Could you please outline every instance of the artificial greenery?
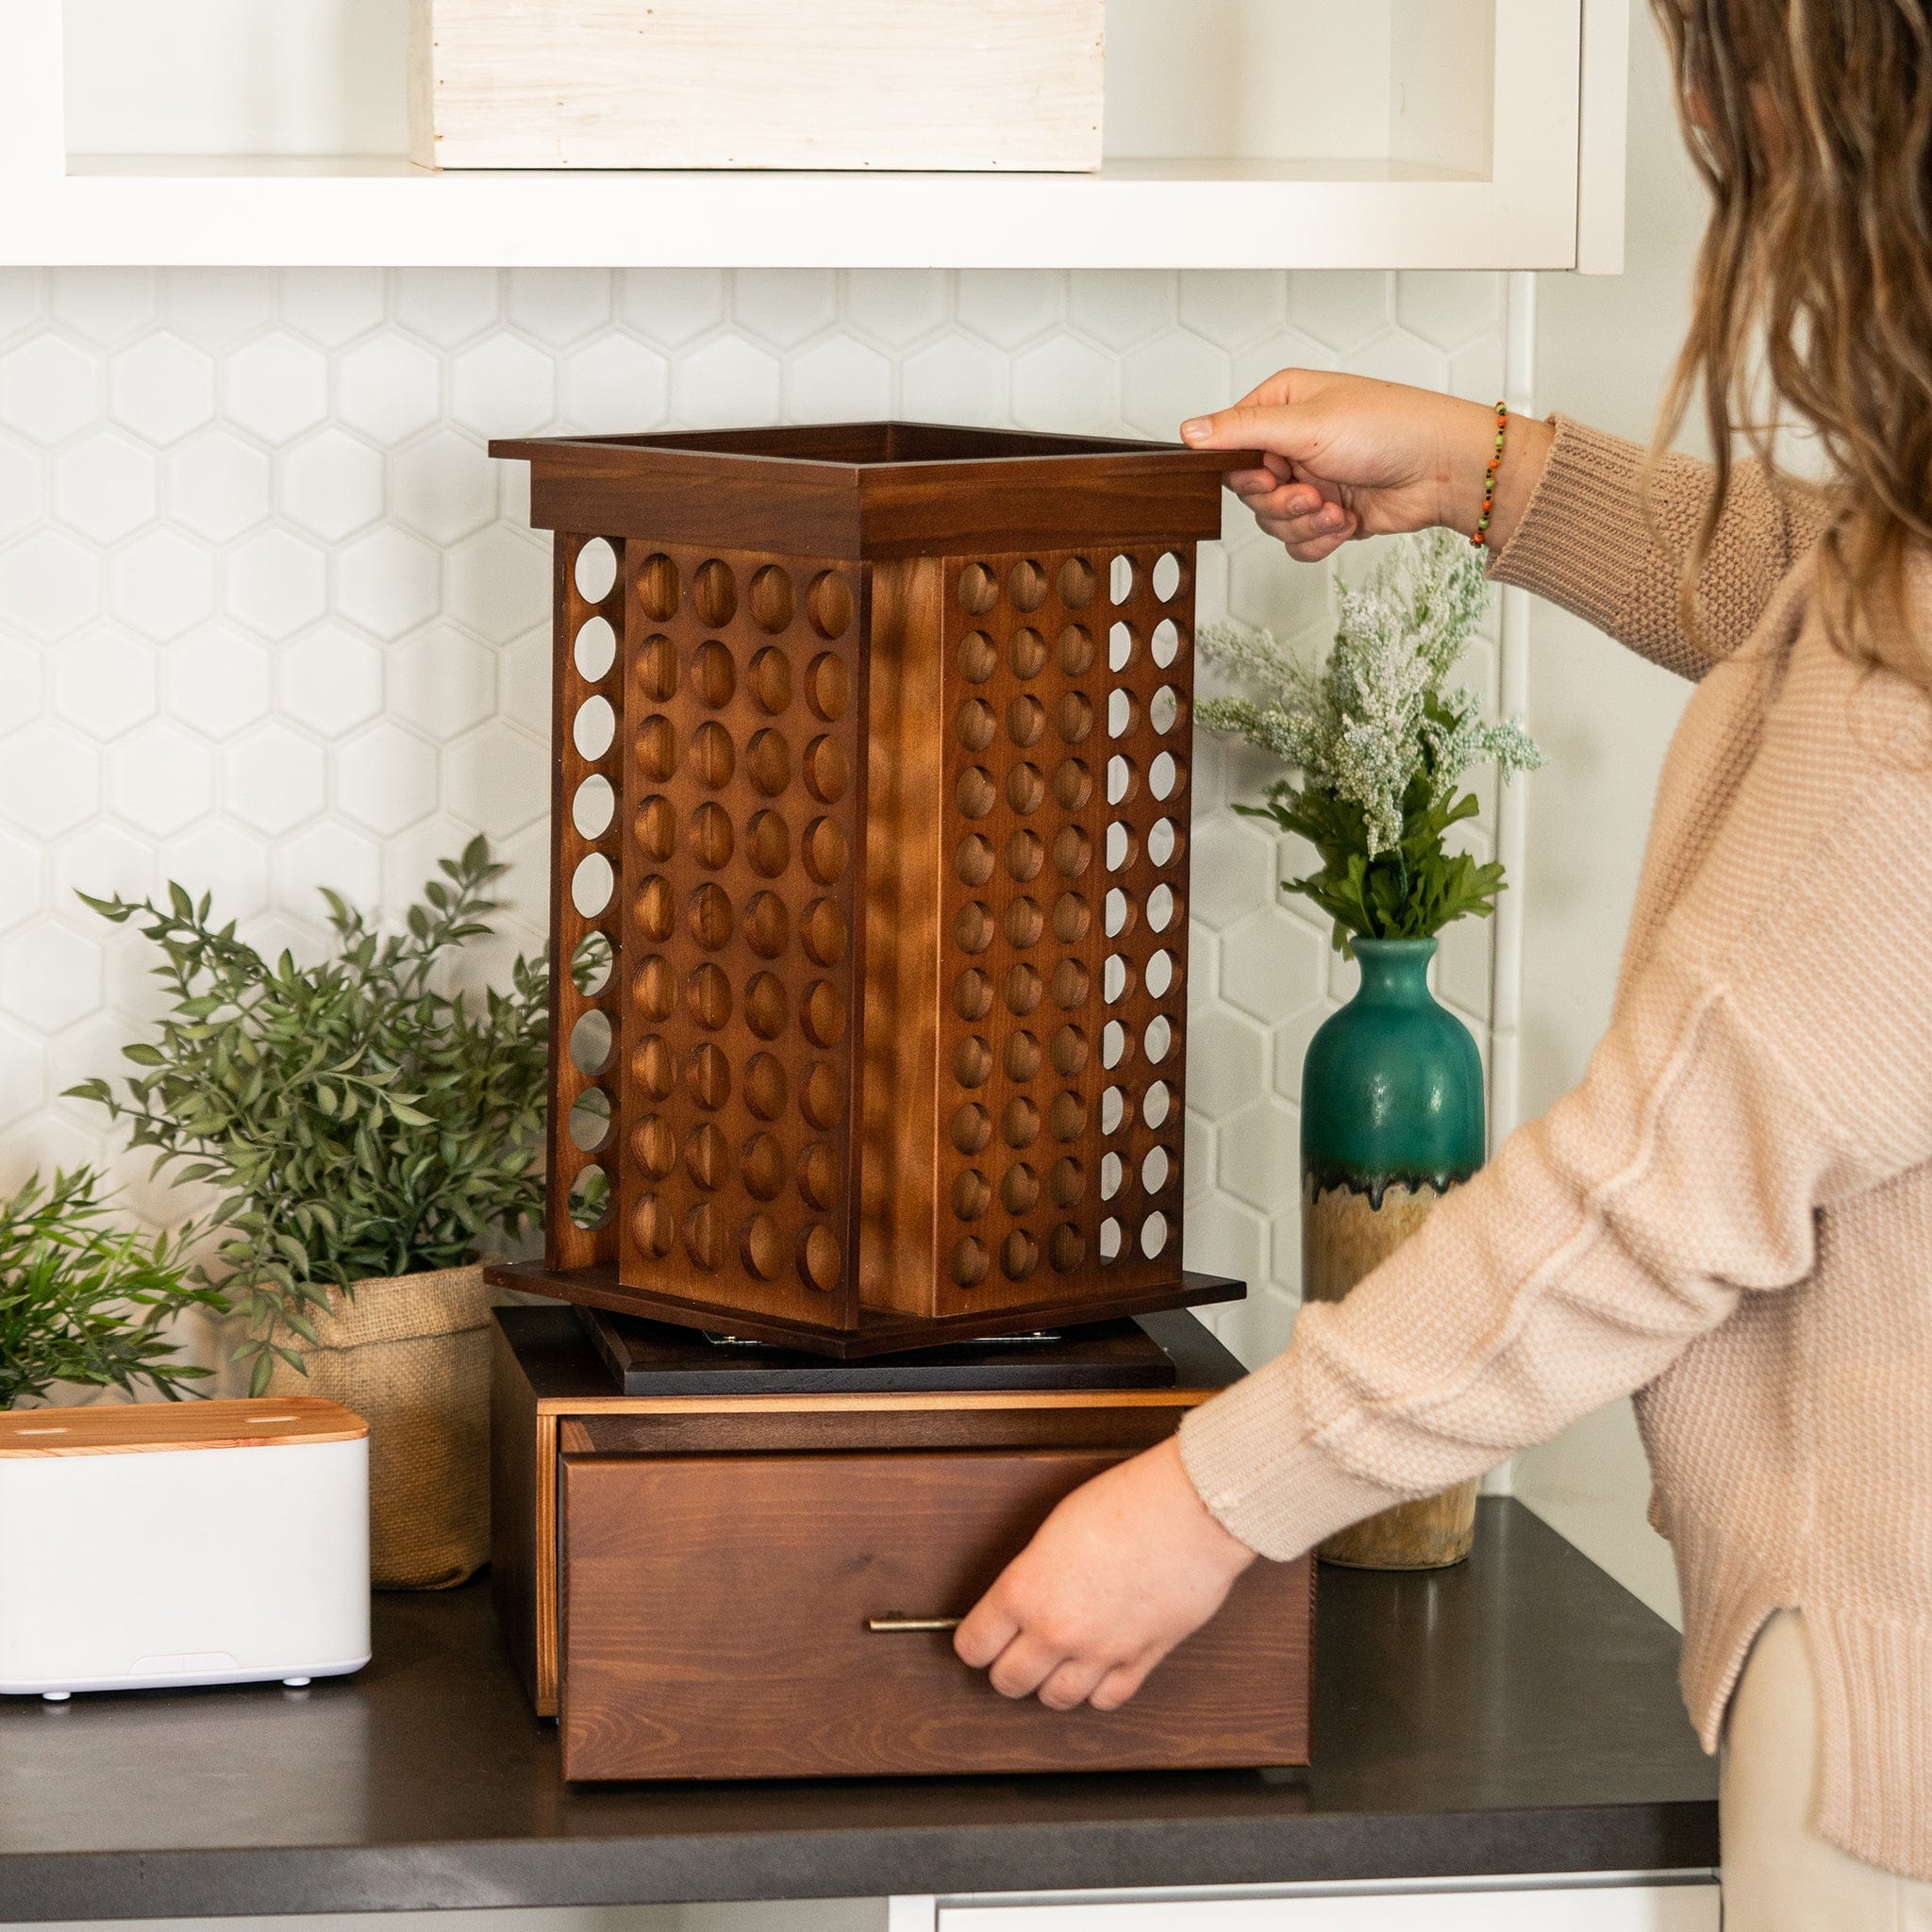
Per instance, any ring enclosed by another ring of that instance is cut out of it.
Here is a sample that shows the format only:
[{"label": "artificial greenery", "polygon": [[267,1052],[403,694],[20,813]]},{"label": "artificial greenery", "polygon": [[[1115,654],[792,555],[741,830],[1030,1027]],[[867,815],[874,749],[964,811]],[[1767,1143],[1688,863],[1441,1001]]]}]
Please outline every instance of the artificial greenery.
[{"label": "artificial greenery", "polygon": [[535,1152],[546,1094],[548,971],[544,958],[515,960],[509,990],[473,998],[446,989],[461,947],[490,933],[491,886],[503,871],[480,836],[427,883],[399,934],[380,934],[337,892],[325,891],[335,945],[320,964],[300,966],[287,951],[274,961],[212,920],[209,902],[171,884],[167,902],[87,899],[116,924],[134,920],[163,955],[155,970],[171,1001],[158,1039],[124,1049],[135,1068],[119,1094],[98,1078],[69,1091],[105,1105],[178,1181],[208,1181],[222,1193],[212,1219],[223,1230],[210,1272],[248,1321],[237,1357],[249,1362],[254,1391],[266,1388],[275,1357],[304,1367],[288,1336],[313,1342],[311,1309],[328,1307],[331,1289],[352,1293],[357,1281],[460,1265],[494,1237],[511,1237],[541,1212],[542,1171]]},{"label": "artificial greenery", "polygon": [[1482,553],[1450,532],[1403,544],[1359,589],[1343,591],[1334,648],[1319,666],[1268,634],[1216,625],[1202,634],[1202,654],[1261,692],[1261,702],[1241,697],[1208,700],[1198,707],[1200,722],[1273,753],[1302,774],[1271,785],[1261,805],[1235,808],[1307,839],[1321,860],[1317,870],[1281,885],[1310,899],[1331,918],[1334,947],[1347,956],[1353,938],[1422,939],[1462,916],[1488,917],[1505,883],[1504,867],[1447,849],[1449,828],[1478,813],[1477,796],[1456,791],[1465,771],[1493,761],[1504,776],[1541,766],[1542,755],[1519,722],[1483,722],[1474,693],[1442,686],[1479,626],[1488,598]]},{"label": "artificial greenery", "polygon": [[164,1332],[175,1316],[195,1307],[225,1312],[227,1301],[214,1289],[189,1279],[183,1250],[193,1236],[190,1229],[172,1236],[121,1232],[110,1227],[96,1172],[87,1167],[56,1174],[44,1187],[37,1173],[0,1208],[0,1411],[63,1383],[180,1398],[186,1385],[210,1372],[177,1360],[180,1349]]}]

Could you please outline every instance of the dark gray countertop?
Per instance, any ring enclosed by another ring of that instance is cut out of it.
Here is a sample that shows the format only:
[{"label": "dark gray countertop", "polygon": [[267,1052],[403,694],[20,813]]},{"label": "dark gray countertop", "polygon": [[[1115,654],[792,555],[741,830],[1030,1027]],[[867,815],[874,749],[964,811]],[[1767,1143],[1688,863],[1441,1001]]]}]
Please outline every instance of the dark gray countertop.
[{"label": "dark gray countertop", "polygon": [[1677,1641],[1670,1629],[1517,1503],[1486,1501],[1473,1562],[1434,1577],[1321,1572],[1313,1766],[1307,1772],[1064,1776],[769,1785],[566,1788],[558,1778],[555,1729],[532,1718],[495,1634],[486,1588],[377,1598],[375,1662],[361,1674],[296,1691],[258,1687],[76,1697],[65,1707],[0,1698],[0,1921],[558,1905],[1707,1867],[1718,1862],[1714,1769],[1698,1750],[1674,1688]]}]

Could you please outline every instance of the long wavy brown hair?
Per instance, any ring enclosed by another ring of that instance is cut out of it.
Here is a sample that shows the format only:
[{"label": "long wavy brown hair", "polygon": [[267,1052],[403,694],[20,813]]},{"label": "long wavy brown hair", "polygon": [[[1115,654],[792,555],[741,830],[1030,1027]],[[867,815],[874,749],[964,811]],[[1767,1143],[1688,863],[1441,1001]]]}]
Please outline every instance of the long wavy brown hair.
[{"label": "long wavy brown hair", "polygon": [[1836,518],[1822,541],[1828,610],[1840,643],[1922,679],[1932,678],[1932,641],[1911,646],[1901,635],[1903,567],[1909,547],[1932,541],[1932,0],[1653,0],[1673,54],[1684,134],[1715,204],[1699,257],[1691,323],[1657,431],[1661,448],[1700,395],[1720,484],[1686,564],[1686,607],[1724,504],[1737,441],[1770,464],[1773,419],[1782,407],[1815,430],[1830,461]]}]

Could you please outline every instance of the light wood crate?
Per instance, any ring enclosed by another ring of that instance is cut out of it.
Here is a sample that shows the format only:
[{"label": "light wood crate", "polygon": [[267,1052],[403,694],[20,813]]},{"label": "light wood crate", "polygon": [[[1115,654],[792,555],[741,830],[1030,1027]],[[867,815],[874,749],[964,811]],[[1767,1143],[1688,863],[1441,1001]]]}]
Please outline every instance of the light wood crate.
[{"label": "light wood crate", "polygon": [[747,169],[1085,171],[1101,162],[1105,0],[411,0],[409,93],[412,159],[443,168]]}]

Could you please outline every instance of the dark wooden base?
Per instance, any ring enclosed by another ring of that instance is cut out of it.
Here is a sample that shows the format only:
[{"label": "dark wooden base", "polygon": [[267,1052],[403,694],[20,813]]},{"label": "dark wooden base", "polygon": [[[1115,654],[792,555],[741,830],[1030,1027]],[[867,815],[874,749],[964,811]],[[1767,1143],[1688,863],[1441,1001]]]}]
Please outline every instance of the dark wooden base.
[{"label": "dark wooden base", "polygon": [[[1018,1307],[956,1317],[931,1318],[864,1309],[857,1329],[838,1330],[688,1300],[622,1284],[612,1264],[554,1272],[540,1262],[495,1265],[485,1271],[489,1284],[708,1332],[721,1332],[838,1360],[855,1360],[931,1349],[940,1343],[1031,1331],[1046,1325],[1064,1333],[1069,1325],[1065,1304]],[[1244,1282],[1187,1272],[1171,1284],[1082,1307],[1081,1326],[1168,1309],[1242,1299],[1247,1291]]]}]

